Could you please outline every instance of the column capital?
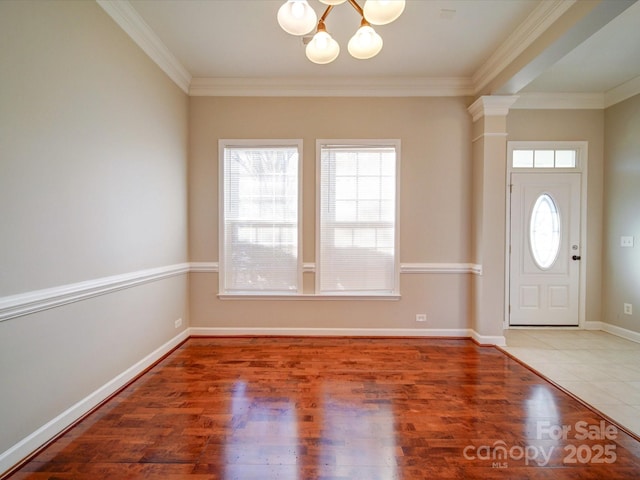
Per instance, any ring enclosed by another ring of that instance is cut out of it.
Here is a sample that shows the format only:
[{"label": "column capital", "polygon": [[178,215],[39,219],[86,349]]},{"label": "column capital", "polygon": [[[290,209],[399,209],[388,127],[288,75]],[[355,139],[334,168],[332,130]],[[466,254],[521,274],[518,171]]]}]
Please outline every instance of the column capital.
[{"label": "column capital", "polygon": [[515,95],[505,95],[501,96],[493,95],[479,97],[476,101],[469,106],[468,110],[472,117],[473,122],[485,116],[501,116],[506,117],[510,108],[519,97]]}]

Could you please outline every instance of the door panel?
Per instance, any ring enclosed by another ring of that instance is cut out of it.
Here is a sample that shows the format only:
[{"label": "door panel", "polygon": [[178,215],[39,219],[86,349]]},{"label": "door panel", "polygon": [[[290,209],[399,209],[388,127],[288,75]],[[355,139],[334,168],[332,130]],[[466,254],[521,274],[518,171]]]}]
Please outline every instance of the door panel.
[{"label": "door panel", "polygon": [[580,223],[581,173],[512,173],[511,210],[510,298],[509,325],[526,325],[539,326],[548,325],[577,326],[579,321]]}]

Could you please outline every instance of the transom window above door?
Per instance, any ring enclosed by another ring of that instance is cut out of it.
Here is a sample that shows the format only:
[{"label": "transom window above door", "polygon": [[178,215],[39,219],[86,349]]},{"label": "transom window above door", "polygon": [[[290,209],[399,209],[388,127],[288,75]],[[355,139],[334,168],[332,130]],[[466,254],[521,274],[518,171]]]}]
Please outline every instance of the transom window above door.
[{"label": "transom window above door", "polygon": [[526,172],[527,171],[539,173],[545,171],[549,172],[568,171],[578,172],[586,170],[587,142],[581,141],[509,141],[507,145],[508,171]]},{"label": "transom window above door", "polygon": [[576,168],[577,162],[577,152],[573,149],[562,150],[542,149],[518,149],[513,151],[513,162],[512,166],[514,169],[521,168]]}]

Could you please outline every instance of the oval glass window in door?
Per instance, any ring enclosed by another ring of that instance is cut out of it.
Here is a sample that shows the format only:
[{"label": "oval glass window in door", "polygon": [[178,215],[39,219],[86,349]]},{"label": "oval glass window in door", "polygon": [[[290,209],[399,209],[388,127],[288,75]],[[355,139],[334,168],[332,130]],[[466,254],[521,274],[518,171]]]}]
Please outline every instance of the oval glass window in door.
[{"label": "oval glass window in door", "polygon": [[556,203],[549,194],[545,193],[540,195],[536,201],[532,210],[530,224],[530,245],[533,258],[537,265],[542,269],[549,269],[555,262],[558,256],[560,245],[560,218],[558,209]]}]

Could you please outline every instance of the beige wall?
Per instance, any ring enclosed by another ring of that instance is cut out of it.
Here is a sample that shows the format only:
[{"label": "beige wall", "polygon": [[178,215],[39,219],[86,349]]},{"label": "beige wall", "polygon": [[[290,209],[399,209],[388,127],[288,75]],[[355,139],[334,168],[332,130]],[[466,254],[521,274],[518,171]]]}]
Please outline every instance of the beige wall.
[{"label": "beige wall", "polygon": [[[0,230],[0,298],[187,261],[186,209],[187,96],[175,86],[94,1],[9,1],[0,1]],[[25,316],[11,318],[0,323],[0,454],[175,336],[174,319],[187,317],[187,275],[181,275]]]},{"label": "beige wall", "polygon": [[3,273],[0,277],[0,295],[6,295],[184,261],[186,248],[185,225],[184,157],[186,137],[186,97],[94,2],[3,2],[1,59],[3,66],[1,100],[2,171],[0,197],[3,232],[0,238],[0,255]]},{"label": "beige wall", "polygon": [[[603,310],[602,321],[640,333],[640,94],[607,109],[605,113],[605,206],[604,235]],[[620,236],[634,236],[634,248],[620,248]],[[633,307],[633,315],[623,314],[623,303],[630,303]]]},{"label": "beige wall", "polygon": [[601,294],[602,288],[602,239],[603,217],[603,182],[604,114],[603,110],[512,110],[508,116],[508,141],[588,141],[587,225],[586,282],[586,322],[599,322],[602,318]]},{"label": "beige wall", "polygon": [[[239,98],[191,97],[190,102],[190,145],[189,198],[190,257],[195,262],[217,262],[218,256],[218,139],[246,138],[300,138],[304,141],[303,164],[303,256],[305,262],[315,262],[315,139],[397,138],[401,140],[400,259],[401,263],[470,263],[471,181],[471,121],[464,98]],[[218,300],[217,273],[196,273],[191,275],[191,325],[200,327],[367,328],[468,328],[468,274],[402,274],[401,279],[402,300],[398,301],[266,301]],[[304,291],[313,293],[313,276],[306,273]],[[426,313],[429,320],[426,325],[415,323],[415,313]]]}]

